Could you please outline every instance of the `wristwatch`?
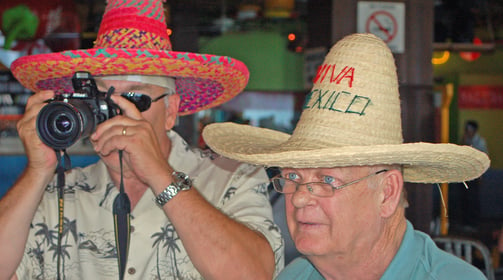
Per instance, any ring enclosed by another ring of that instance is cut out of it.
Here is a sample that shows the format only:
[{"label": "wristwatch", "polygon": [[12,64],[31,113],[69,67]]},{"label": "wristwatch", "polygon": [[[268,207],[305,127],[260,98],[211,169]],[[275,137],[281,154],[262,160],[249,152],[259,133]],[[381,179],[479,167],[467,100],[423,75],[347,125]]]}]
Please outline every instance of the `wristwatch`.
[{"label": "wristwatch", "polygon": [[174,181],[170,184],[155,198],[155,202],[156,202],[158,206],[162,207],[170,200],[177,195],[180,191],[184,191],[189,190],[192,186],[192,181],[189,176],[181,172],[176,172],[176,171],[172,173]]}]

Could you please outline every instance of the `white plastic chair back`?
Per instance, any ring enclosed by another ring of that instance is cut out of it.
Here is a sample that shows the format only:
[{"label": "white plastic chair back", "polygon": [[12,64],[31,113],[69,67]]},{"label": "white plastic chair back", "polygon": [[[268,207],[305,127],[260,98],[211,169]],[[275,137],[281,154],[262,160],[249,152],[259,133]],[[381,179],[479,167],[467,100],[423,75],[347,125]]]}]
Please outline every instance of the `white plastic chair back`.
[{"label": "white plastic chair back", "polygon": [[473,252],[479,251],[483,259],[484,265],[484,269],[482,270],[485,274],[488,280],[495,280],[495,275],[490,252],[488,248],[480,241],[466,238],[454,237],[436,237],[433,238],[435,242],[441,249],[454,255],[461,258],[467,262],[471,264],[473,263]]}]

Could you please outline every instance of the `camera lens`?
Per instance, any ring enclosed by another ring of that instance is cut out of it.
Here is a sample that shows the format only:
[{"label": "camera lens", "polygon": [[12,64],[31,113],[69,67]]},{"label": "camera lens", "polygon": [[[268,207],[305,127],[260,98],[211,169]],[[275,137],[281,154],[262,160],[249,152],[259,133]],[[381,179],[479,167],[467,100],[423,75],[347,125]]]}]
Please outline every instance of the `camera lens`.
[{"label": "camera lens", "polygon": [[72,123],[69,117],[65,115],[57,116],[54,122],[55,126],[55,131],[56,129],[59,133],[64,134],[72,131],[70,130],[73,128]]},{"label": "camera lens", "polygon": [[84,137],[89,136],[95,128],[95,120],[92,112],[87,103],[76,100],[71,102],[54,101],[44,106],[39,113],[37,117],[37,132],[41,140],[48,146],[54,149],[62,150],[71,146],[81,138]]}]

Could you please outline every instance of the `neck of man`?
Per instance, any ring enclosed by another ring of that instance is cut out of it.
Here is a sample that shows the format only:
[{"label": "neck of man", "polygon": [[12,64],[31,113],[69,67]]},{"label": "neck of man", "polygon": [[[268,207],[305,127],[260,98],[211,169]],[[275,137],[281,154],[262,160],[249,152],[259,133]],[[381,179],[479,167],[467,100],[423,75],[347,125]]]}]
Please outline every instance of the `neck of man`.
[{"label": "neck of man", "polygon": [[407,225],[404,213],[404,208],[399,207],[393,215],[383,221],[382,226],[377,239],[365,246],[362,246],[343,255],[324,257],[308,257],[326,280],[353,279],[380,279],[398,251],[404,236]]},{"label": "neck of man", "polygon": [[[131,211],[135,207],[145,192],[148,188],[148,186],[136,177],[133,172],[129,172],[125,170],[123,178],[124,190],[126,194],[127,194],[131,204]],[[121,177],[120,173],[114,172],[109,172],[110,176],[118,190],[120,187]]]}]

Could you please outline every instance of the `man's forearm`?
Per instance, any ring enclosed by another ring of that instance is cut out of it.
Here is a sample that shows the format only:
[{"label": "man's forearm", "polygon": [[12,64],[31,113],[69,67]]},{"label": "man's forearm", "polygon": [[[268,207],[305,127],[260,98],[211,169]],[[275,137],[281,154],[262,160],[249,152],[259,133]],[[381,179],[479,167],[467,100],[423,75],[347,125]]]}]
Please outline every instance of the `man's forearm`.
[{"label": "man's forearm", "polygon": [[164,210],[175,227],[192,262],[205,279],[272,279],[275,268],[274,254],[269,244],[263,235],[228,217],[205,200],[196,190],[192,189],[186,192],[182,192],[164,206]]},{"label": "man's forearm", "polygon": [[22,258],[32,219],[42,196],[46,185],[50,181],[49,176],[43,176],[39,174],[25,170],[16,182],[0,201],[0,246],[3,250],[0,250],[0,279],[10,279],[14,273]]}]

